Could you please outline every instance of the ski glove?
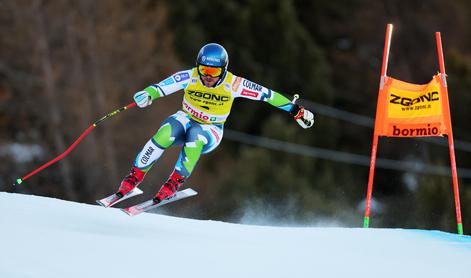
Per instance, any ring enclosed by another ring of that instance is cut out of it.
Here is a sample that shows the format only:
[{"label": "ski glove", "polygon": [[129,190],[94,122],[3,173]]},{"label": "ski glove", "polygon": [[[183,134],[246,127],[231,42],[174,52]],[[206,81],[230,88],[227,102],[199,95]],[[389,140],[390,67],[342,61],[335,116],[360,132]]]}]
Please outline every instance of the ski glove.
[{"label": "ski glove", "polygon": [[298,124],[305,129],[312,127],[314,123],[314,114],[308,110],[303,107],[296,104],[294,104],[292,110],[291,108],[291,113],[294,117]]},{"label": "ski glove", "polygon": [[152,99],[149,93],[145,91],[140,91],[134,94],[134,100],[139,107],[142,108],[143,108],[151,104],[152,103]]}]

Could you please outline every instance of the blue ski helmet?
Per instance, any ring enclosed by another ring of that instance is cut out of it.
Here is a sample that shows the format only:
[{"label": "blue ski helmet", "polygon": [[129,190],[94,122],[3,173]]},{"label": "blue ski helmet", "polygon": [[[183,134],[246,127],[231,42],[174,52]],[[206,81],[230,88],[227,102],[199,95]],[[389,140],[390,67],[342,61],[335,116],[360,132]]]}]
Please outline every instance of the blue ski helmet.
[{"label": "blue ski helmet", "polygon": [[227,69],[228,63],[229,61],[227,52],[224,47],[216,43],[210,43],[203,46],[200,50],[198,54],[196,62],[196,66],[203,65],[213,67],[219,67],[223,69],[222,75],[224,75]]}]

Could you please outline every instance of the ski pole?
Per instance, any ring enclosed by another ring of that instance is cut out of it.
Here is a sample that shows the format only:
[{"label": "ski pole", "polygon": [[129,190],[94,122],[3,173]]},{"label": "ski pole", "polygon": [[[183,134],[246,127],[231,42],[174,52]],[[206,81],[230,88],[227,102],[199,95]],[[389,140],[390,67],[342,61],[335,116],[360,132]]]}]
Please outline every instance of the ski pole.
[{"label": "ski pole", "polygon": [[73,150],[80,141],[91,131],[99,124],[103,121],[119,113],[120,112],[136,106],[136,102],[132,102],[134,103],[129,104],[114,111],[101,118],[94,123],[85,130],[67,150],[60,155],[46,163],[41,166],[35,170],[29,173],[23,177],[22,178],[18,178],[14,184],[13,183],[14,186],[19,185],[24,181],[34,175],[46,168],[65,157],[69,152]]}]

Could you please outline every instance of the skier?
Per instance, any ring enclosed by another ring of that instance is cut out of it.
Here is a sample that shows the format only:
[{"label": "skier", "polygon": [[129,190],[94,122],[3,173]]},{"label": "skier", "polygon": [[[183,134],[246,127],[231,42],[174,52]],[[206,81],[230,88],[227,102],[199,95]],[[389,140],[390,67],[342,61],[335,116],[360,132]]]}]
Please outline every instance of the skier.
[{"label": "skier", "polygon": [[213,151],[222,141],[224,123],[229,115],[234,100],[239,97],[266,102],[293,115],[298,124],[305,128],[311,127],[314,122],[314,115],[303,107],[293,103],[281,94],[243,78],[234,75],[227,70],[229,58],[224,46],[214,43],[209,43],[202,47],[197,56],[196,67],[188,70],[177,72],[161,82],[150,86],[134,94],[134,100],[140,108],[148,107],[153,101],[183,89],[184,93],[182,105],[182,109],[164,120],[156,134],[147,142],[136,158],[130,173],[121,182],[117,195],[121,197],[127,194],[142,182],[146,174],[166,149],[172,146],[183,146],[174,169],[169,178],[163,185],[153,199],[155,203],[171,197],[192,173],[201,155]]}]

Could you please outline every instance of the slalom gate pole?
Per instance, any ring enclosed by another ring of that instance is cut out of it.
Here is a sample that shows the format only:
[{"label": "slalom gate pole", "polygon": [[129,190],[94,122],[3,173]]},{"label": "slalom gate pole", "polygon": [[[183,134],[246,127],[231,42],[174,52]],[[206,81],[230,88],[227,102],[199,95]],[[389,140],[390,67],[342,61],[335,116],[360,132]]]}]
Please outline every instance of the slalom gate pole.
[{"label": "slalom gate pole", "polygon": [[[379,136],[376,132],[376,126],[375,128],[373,139],[372,150],[371,154],[369,174],[367,194],[366,201],[364,218],[363,225],[364,229],[369,227],[370,217],[371,202],[373,186],[375,166],[378,141]],[[389,55],[390,45],[393,28],[393,24],[387,24],[386,35],[383,53],[383,59],[381,73],[380,86],[380,90],[382,89],[387,78],[387,70]]]},{"label": "slalom gate pole", "polygon": [[129,104],[114,111],[101,118],[94,123],[85,130],[67,150],[60,155],[53,159],[21,178],[18,178],[14,184],[14,186],[22,184],[26,180],[32,176],[60,160],[65,157],[68,153],[74,149],[83,138],[99,124],[103,121],[123,111],[131,108],[137,105],[134,101],[133,103]]},{"label": "slalom gate pole", "polygon": [[454,146],[453,134],[452,129],[448,95],[446,76],[441,36],[440,32],[436,32],[436,40],[440,71],[441,82],[442,90],[446,95],[443,99],[443,109],[447,116],[445,116],[449,119],[448,134],[448,138],[451,168],[454,193],[455,209],[456,213],[457,225],[457,230],[458,234],[463,235],[463,228],[461,216],[460,202],[458,180],[458,176],[457,172],[455,155]]},{"label": "slalom gate pole", "polygon": [[369,227],[370,214],[373,185],[375,166],[377,149],[378,139],[378,135],[375,134],[373,140],[371,156],[370,163],[369,175],[368,184],[365,213],[364,218],[363,225],[364,229]]}]

